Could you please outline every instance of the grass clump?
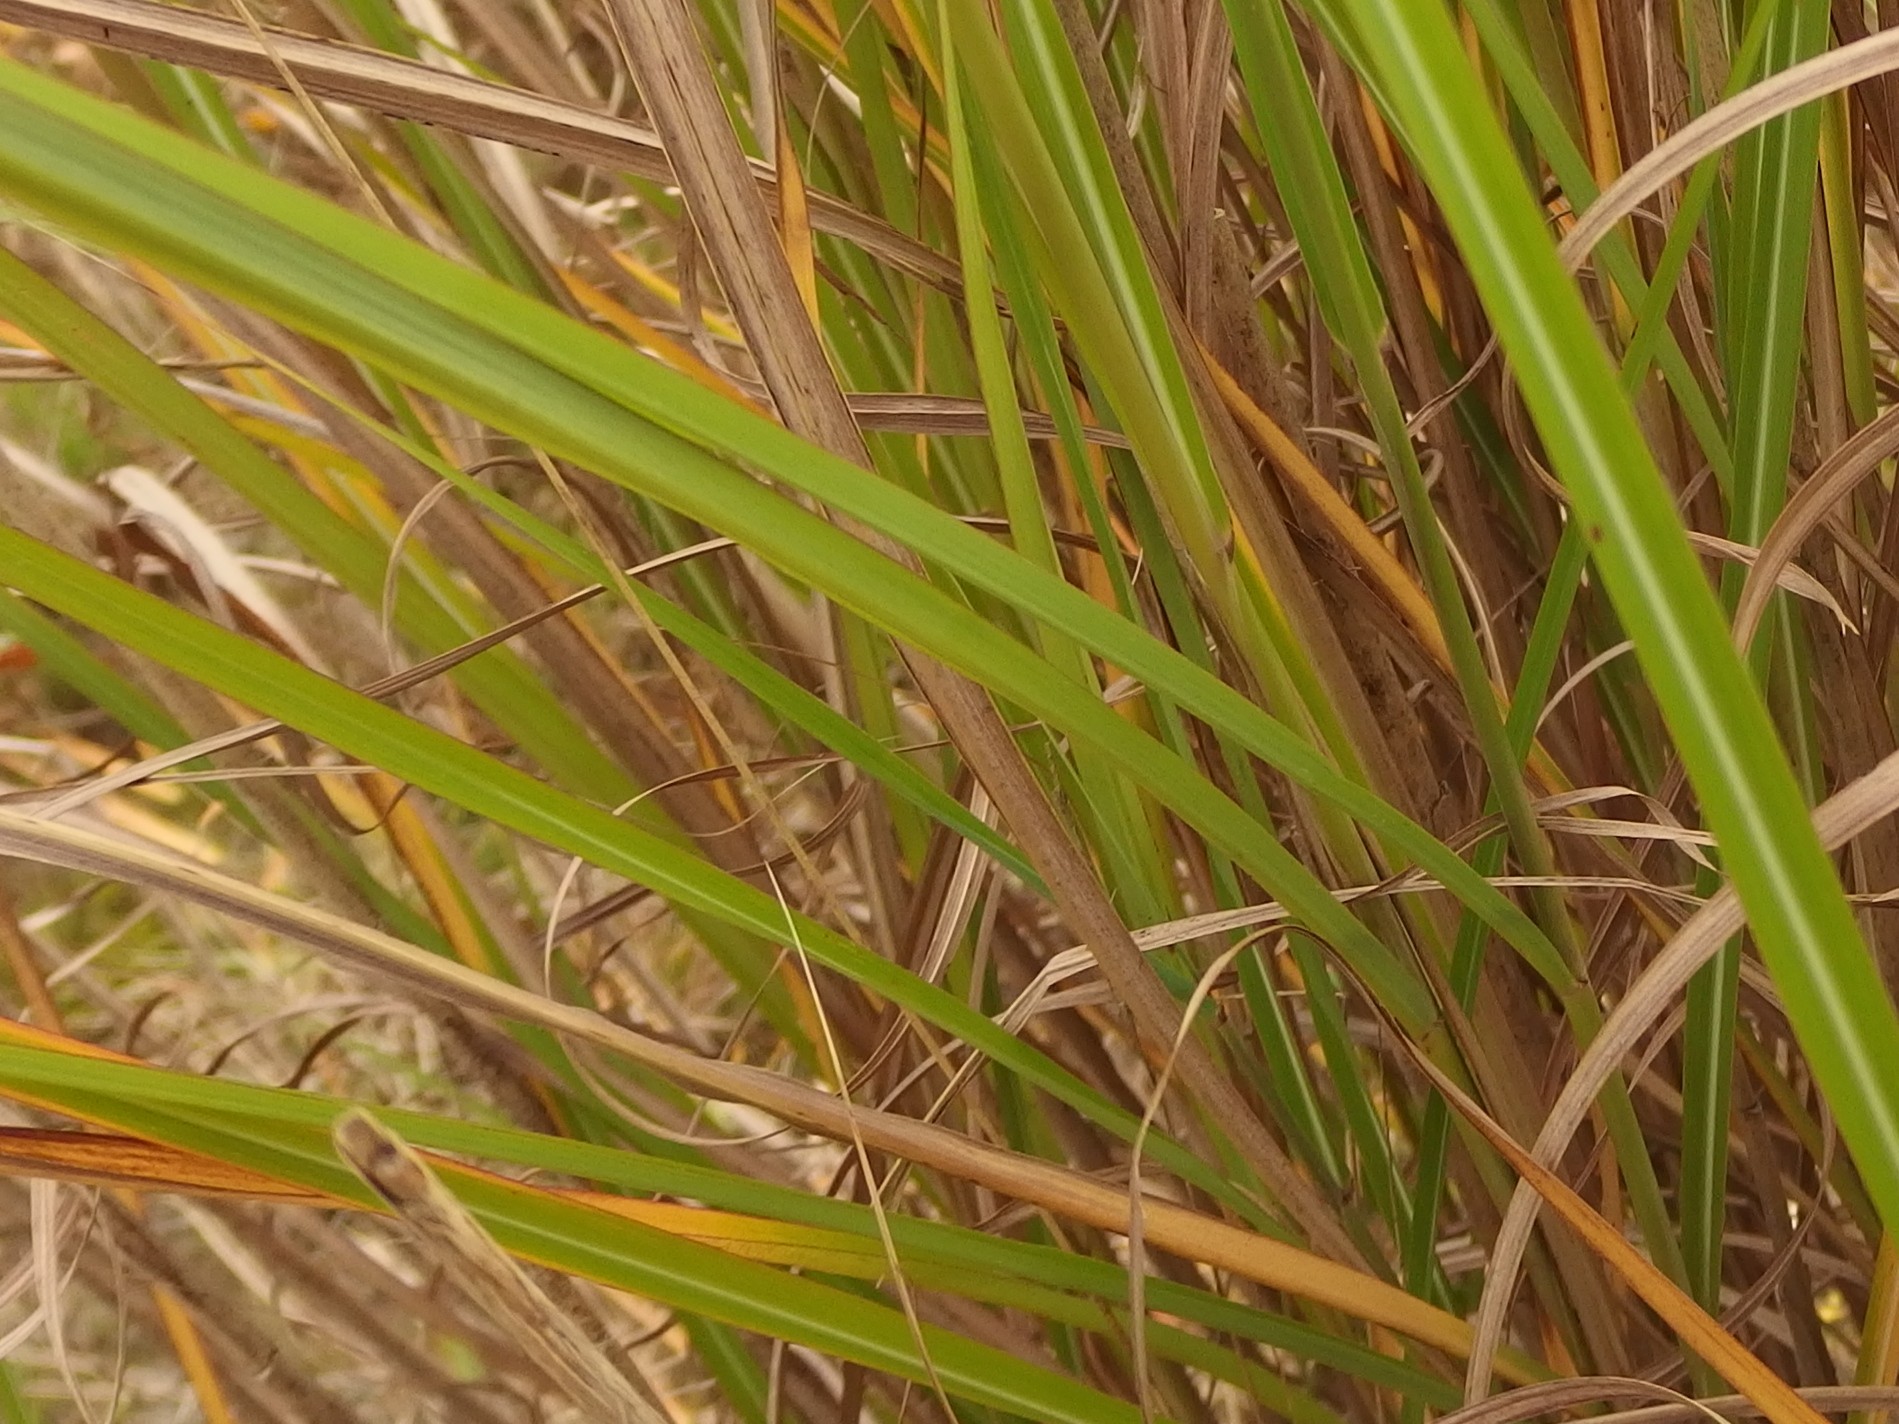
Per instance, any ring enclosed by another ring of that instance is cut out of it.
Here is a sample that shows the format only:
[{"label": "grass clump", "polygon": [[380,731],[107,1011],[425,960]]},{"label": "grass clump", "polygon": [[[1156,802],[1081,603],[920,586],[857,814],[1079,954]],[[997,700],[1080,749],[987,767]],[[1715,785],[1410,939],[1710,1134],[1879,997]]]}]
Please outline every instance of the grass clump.
[{"label": "grass clump", "polygon": [[945,1420],[1377,1421],[1743,1408],[1786,1424],[1888,1405],[1899,1365],[1899,1048],[1893,687],[1893,81],[1899,48],[1854,10],[1429,1],[675,0],[207,8],[0,0],[0,698],[0,951],[0,1232],[15,1249],[0,1322],[0,1418]]}]

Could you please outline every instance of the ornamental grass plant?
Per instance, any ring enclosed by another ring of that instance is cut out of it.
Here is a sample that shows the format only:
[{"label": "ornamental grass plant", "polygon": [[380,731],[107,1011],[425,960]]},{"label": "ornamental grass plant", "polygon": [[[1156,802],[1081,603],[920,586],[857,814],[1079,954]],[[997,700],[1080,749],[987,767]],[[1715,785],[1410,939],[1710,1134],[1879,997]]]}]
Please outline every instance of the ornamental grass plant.
[{"label": "ornamental grass plant", "polygon": [[1899,1399],[1899,680],[1899,14],[1841,0],[536,0],[0,0],[0,1421],[892,1424],[1404,1424],[1728,1416],[1870,1424]]}]

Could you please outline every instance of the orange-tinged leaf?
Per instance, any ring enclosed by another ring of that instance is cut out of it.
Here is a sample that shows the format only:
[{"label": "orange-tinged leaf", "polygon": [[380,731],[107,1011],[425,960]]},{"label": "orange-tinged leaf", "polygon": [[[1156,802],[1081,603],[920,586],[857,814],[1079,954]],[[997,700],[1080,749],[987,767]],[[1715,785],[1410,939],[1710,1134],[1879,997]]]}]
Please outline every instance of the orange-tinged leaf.
[{"label": "orange-tinged leaf", "polygon": [[777,167],[780,234],[799,294],[810,320],[816,325],[820,320],[817,299],[815,256],[806,189],[787,125],[781,122],[777,126]]},{"label": "orange-tinged leaf", "polygon": [[713,392],[748,405],[753,404],[732,381],[705,361],[689,347],[664,334],[623,304],[575,273],[563,270],[560,275],[564,285],[588,313],[611,327],[633,345],[648,352]]},{"label": "orange-tinged leaf", "polygon": [[151,1291],[155,1306],[178,1361],[193,1390],[207,1424],[236,1424],[236,1419],[198,1329],[183,1302],[170,1287],[160,1282],[154,1282]]},{"label": "orange-tinged leaf", "polygon": [[[669,307],[678,308],[683,300],[679,287],[654,269],[623,249],[615,248],[609,254],[614,262],[641,286],[658,297]],[[701,311],[700,318],[707,332],[720,340],[736,343],[741,339],[737,328],[729,319],[716,313]]]},{"label": "orange-tinged leaf", "polygon": [[795,1266],[863,1279],[876,1279],[887,1271],[887,1257],[878,1241],[826,1229],[803,1226],[713,1209],[644,1200],[585,1190],[574,1190],[567,1195],[605,1211],[746,1258],[779,1266]]},{"label": "orange-tinged leaf", "polygon": [[0,1127],[0,1173],[125,1188],[329,1206],[342,1205],[334,1198],[196,1153],[128,1136],[68,1130]]},{"label": "orange-tinged leaf", "polygon": [[12,1043],[27,1047],[126,1064],[139,1064],[141,1060],[97,1045],[12,1020],[0,1016],[0,1043]]},{"label": "orange-tinged leaf", "polygon": [[1419,585],[1290,437],[1262,410],[1219,362],[1203,350],[1206,367],[1224,403],[1248,436],[1280,472],[1295,494],[1308,504],[1359,564],[1362,572],[1413,630],[1439,667],[1449,668],[1449,656],[1436,615]]},{"label": "orange-tinged leaf", "polygon": [[[118,1133],[17,1127],[0,1129],[0,1175],[54,1179],[88,1185],[360,1210],[362,1206],[181,1148]],[[578,1202],[671,1234],[767,1264],[820,1270],[873,1280],[887,1268],[879,1243],[841,1232],[786,1223],[738,1213],[633,1198],[587,1189],[541,1187],[524,1183],[426,1151],[419,1152],[446,1182],[468,1177],[503,1182],[524,1193]]]},{"label": "orange-tinged leaf", "polygon": [[432,917],[461,962],[494,976],[504,972],[480,934],[465,895],[414,806],[403,799],[403,787],[395,779],[380,773],[364,779],[361,791],[380,816],[383,829],[428,902]]}]

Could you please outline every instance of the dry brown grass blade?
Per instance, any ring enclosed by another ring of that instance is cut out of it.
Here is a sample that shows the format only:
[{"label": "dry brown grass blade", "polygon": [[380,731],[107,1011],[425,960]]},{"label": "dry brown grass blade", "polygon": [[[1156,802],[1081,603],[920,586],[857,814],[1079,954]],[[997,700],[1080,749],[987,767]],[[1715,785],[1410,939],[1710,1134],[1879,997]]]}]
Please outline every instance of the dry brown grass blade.
[{"label": "dry brown grass blade", "polygon": [[809,319],[815,324],[820,321],[816,259],[809,205],[809,192],[803,178],[788,125],[781,123],[777,127],[778,204],[780,235]]},{"label": "dry brown grass blade", "polygon": [[[904,392],[847,392],[845,398],[861,429],[911,434],[980,436],[989,433],[989,417],[981,402],[975,398]],[[1052,417],[1043,411],[1025,410],[1021,412],[1025,433],[1034,439],[1053,440],[1060,434]],[[1083,439],[1091,444],[1118,449],[1131,448],[1128,438],[1123,433],[1088,423],[1080,428]]]},{"label": "dry brown grass blade", "polygon": [[1899,30],[1889,29],[1786,68],[1708,110],[1653,149],[1606,188],[1564,237],[1559,252],[1571,271],[1578,269],[1592,250],[1614,227],[1647,200],[1703,159],[1748,132],[1817,99],[1899,68]]},{"label": "dry brown grass blade", "polygon": [[[0,853],[162,890],[313,947],[337,964],[396,981],[415,991],[474,1010],[544,1027],[571,1040],[620,1054],[706,1096],[749,1104],[803,1130],[848,1142],[855,1127],[869,1146],[1108,1232],[1125,1235],[1129,1227],[1126,1195],[1070,1169],[978,1143],[950,1130],[863,1106],[849,1111],[831,1095],[756,1067],[710,1059],[619,1026],[590,1010],[546,999],[366,927],[183,860],[82,828],[41,821],[0,809]],[[1162,1200],[1149,1198],[1143,1209],[1148,1245],[1403,1334],[1461,1359],[1469,1353],[1472,1334],[1465,1322],[1369,1274]],[[1519,1362],[1505,1357],[1498,1373],[1522,1383],[1535,1375]]]},{"label": "dry brown grass blade", "polygon": [[[1512,1424],[1562,1409],[1581,1409],[1616,1398],[1650,1399],[1673,1404],[1720,1424],[1722,1416],[1700,1402],[1662,1384],[1625,1376],[1585,1376],[1523,1387],[1450,1413],[1442,1418],[1460,1424]],[[1745,1396],[1732,1396],[1751,1406]]]},{"label": "dry brown grass blade", "polygon": [[627,1424],[671,1424],[665,1414],[636,1389],[572,1317],[560,1309],[437,1178],[418,1153],[367,1113],[354,1109],[338,1119],[331,1136],[341,1157],[403,1223],[425,1255],[496,1320],[557,1388],[593,1418]]},{"label": "dry brown grass blade", "polygon": [[[1643,1409],[1623,1409],[1611,1415],[1591,1415],[1591,1424],[1691,1424],[1712,1414],[1725,1418],[1759,1418],[1761,1407],[1739,1394],[1719,1394],[1674,1405],[1649,1405]],[[1887,1384],[1811,1384],[1797,1393],[1824,1415],[1843,1415],[1854,1409],[1887,1409],[1899,1404],[1899,1389]]]},{"label": "dry brown grass blade", "polygon": [[[283,82],[270,50],[312,95],[553,155],[662,181],[673,178],[663,150],[651,130],[584,107],[336,41],[270,29],[268,51],[243,24],[193,10],[135,0],[0,0],[0,20],[274,87]],[[810,193],[811,224],[817,229],[852,241],[887,263],[946,291],[961,290],[956,265],[887,224],[825,193]],[[763,164],[753,166],[752,177],[768,193],[775,192],[775,178]]]},{"label": "dry brown grass blade", "polygon": [[[749,171],[710,66],[693,9],[679,0],[615,0],[610,9],[621,51],[669,156],[691,219],[777,412],[788,428],[811,442],[869,470],[873,464],[761,194],[747,179]],[[910,669],[954,740],[987,782],[1034,784],[988,696],[930,659],[911,655]],[[861,527],[854,531],[872,547],[915,572],[922,568],[915,556],[891,539]],[[1012,798],[990,785],[991,794],[1005,807]],[[987,765],[977,757],[993,749]]]},{"label": "dry brown grass blade", "polygon": [[61,1017],[19,922],[13,901],[4,884],[0,882],[0,952],[34,1022],[44,1029],[53,1030],[61,1024]]},{"label": "dry brown grass blade", "polygon": [[[1791,563],[1791,550],[1771,569],[1774,587],[1826,608],[1847,629],[1855,628],[1853,621],[1828,589],[1807,571]],[[1687,532],[1688,541],[1697,552],[1739,564],[1751,571],[1759,565],[1759,551],[1751,546],[1719,536],[1691,530]]]},{"label": "dry brown grass blade", "polygon": [[[1110,902],[1091,863],[1074,842],[984,693],[947,676],[931,696],[961,709],[947,718],[956,740],[1050,889],[1066,923],[1089,947],[1119,1002],[1129,1009],[1147,1045],[1164,1054],[1181,1020],[1180,1011]],[[1197,1037],[1189,1036],[1181,1044],[1178,1059],[1179,1077],[1203,1109],[1220,1124],[1291,1219],[1324,1254],[1356,1271],[1364,1258],[1310,1180],[1299,1171]]]},{"label": "dry brown grass blade", "polygon": [[[1701,1308],[1556,1174],[1542,1165],[1421,1053],[1412,1053],[1414,1063],[1538,1195],[1645,1301],[1698,1356],[1761,1409],[1776,1424],[1819,1424],[1820,1416],[1788,1385]],[[1467,1381],[1467,1395],[1483,1386],[1481,1381]]]},{"label": "dry brown grass blade", "polygon": [[[1639,977],[1610,1014],[1572,1072],[1536,1139],[1530,1157],[1544,1167],[1559,1161],[1606,1082],[1703,965],[1745,924],[1745,916],[1733,887],[1726,886],[1689,918]],[[1488,1357],[1501,1340],[1504,1320],[1541,1200],[1527,1184],[1519,1184],[1494,1243],[1484,1292],[1475,1322],[1476,1346],[1468,1360],[1467,1398],[1479,1398],[1488,1381]],[[1827,849],[1836,849],[1899,808],[1899,752],[1824,801],[1813,813],[1814,828]]]},{"label": "dry brown grass blade", "polygon": [[[1714,1408],[1716,1401],[1690,1399],[1674,1390],[1650,1381],[1623,1376],[1585,1376],[1520,1387],[1441,1416],[1437,1424],[1518,1424],[1545,1414],[1597,1405],[1618,1398],[1653,1399],[1674,1405],[1693,1415],[1718,1421],[1724,1416]],[[1752,1405],[1744,1396],[1730,1396],[1731,1401]]]},{"label": "dry brown grass blade", "polygon": [[[1745,580],[1733,620],[1735,643],[1743,649],[1751,642],[1782,568],[1846,497],[1885,460],[1899,453],[1899,409],[1889,409],[1832,452],[1812,476],[1793,493],[1759,548]],[[1879,568],[1889,592],[1899,595],[1889,574]]]},{"label": "dry brown grass blade", "polygon": [[777,412],[788,427],[826,449],[868,467],[869,456],[807,308],[763,194],[746,180],[750,171],[711,71],[693,9],[677,0],[612,0],[611,9],[625,62],[645,102],[694,225]]}]

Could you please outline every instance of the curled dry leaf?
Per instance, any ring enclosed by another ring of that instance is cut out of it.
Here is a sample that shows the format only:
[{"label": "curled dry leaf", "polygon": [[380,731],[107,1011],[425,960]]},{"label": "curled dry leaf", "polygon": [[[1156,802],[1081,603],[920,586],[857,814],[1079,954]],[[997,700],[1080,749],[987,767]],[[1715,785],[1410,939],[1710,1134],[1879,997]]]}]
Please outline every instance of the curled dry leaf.
[{"label": "curled dry leaf", "polygon": [[[1584,1052],[1540,1130],[1529,1156],[1545,1170],[1559,1160],[1606,1082],[1697,971],[1746,923],[1737,893],[1727,885],[1695,912],[1643,971],[1605,1020],[1600,1033]],[[1505,1316],[1542,1198],[1526,1182],[1517,1188],[1498,1234],[1475,1322],[1476,1346],[1468,1361],[1467,1396],[1474,1400],[1487,1388],[1489,1356],[1501,1339]],[[1814,828],[1829,850],[1841,846],[1899,808],[1899,753],[1894,754],[1823,802],[1813,813]]]}]

